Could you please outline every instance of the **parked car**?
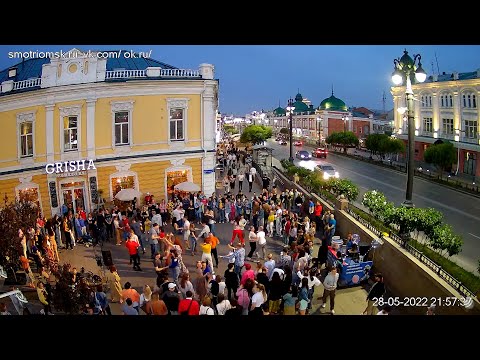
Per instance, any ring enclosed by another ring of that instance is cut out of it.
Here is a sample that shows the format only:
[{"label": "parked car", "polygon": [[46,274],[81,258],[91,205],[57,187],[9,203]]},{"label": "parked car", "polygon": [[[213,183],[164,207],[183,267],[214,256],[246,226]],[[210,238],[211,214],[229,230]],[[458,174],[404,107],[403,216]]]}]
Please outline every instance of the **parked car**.
[{"label": "parked car", "polygon": [[325,148],[320,147],[312,151],[312,155],[313,157],[322,158],[326,158],[328,153],[328,150]]},{"label": "parked car", "polygon": [[294,146],[303,146],[303,142],[301,141],[295,141],[294,144]]},{"label": "parked car", "polygon": [[323,179],[327,180],[330,178],[339,178],[339,174],[332,165],[326,164],[319,164],[321,165],[317,165],[317,167],[320,172]]},{"label": "parked car", "polygon": [[279,143],[281,145],[287,145],[287,142],[284,140],[280,140]]},{"label": "parked car", "polygon": [[299,159],[305,160],[309,160],[311,159],[311,155],[308,151],[302,150],[296,152],[296,158]]}]

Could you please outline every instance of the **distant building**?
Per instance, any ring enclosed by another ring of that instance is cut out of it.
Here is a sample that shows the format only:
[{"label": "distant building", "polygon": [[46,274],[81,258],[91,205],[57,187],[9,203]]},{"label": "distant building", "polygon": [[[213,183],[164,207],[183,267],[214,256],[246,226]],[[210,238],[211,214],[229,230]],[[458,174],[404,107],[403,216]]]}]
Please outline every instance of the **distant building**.
[{"label": "distant building", "polygon": [[[457,166],[459,173],[475,176],[480,176],[480,140],[479,131],[480,113],[478,109],[478,99],[480,95],[480,69],[474,72],[458,73],[435,75],[428,77],[427,82],[412,85],[416,101],[414,101],[415,125],[415,159],[423,162],[425,149],[432,144],[445,141],[451,141],[458,150]],[[405,92],[405,86],[391,87],[394,103],[394,129],[397,137],[407,142],[407,121],[404,120],[405,114],[401,115],[397,109],[406,107]]]},{"label": "distant building", "polygon": [[[349,110],[344,101],[334,96],[333,90],[331,96],[323,100],[320,104],[318,108],[314,108],[312,104],[307,105],[302,95],[298,93],[295,98],[293,116],[293,135],[297,137],[303,137],[311,140],[320,141],[324,141],[332,132],[351,131],[355,133],[359,139],[363,139],[371,132],[372,126],[372,118],[362,112],[353,111]],[[284,108],[279,106],[270,113],[268,117],[268,124],[273,127],[275,133],[279,132],[281,128],[289,128],[289,119],[286,114],[286,107]]]}]

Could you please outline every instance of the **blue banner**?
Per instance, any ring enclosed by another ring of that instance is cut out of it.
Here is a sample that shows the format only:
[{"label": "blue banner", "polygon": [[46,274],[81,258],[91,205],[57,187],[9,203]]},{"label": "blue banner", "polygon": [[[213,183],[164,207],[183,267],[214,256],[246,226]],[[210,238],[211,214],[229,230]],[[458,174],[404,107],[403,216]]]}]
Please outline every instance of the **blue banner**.
[{"label": "blue banner", "polygon": [[351,286],[358,285],[364,281],[368,280],[373,263],[373,261],[359,262],[354,262],[348,259],[343,263],[342,270],[339,277],[338,286],[341,287]]}]

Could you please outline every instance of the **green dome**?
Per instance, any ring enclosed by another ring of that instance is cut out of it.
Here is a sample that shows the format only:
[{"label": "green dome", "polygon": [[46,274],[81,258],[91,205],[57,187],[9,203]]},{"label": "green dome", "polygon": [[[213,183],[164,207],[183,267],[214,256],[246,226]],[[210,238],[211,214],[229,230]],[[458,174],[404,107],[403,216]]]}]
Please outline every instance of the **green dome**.
[{"label": "green dome", "polygon": [[312,112],[312,108],[311,110],[308,105],[303,102],[303,98],[301,94],[299,93],[298,93],[295,98],[295,102],[293,104],[294,108],[295,108],[293,112],[294,114],[305,113],[310,113]]},{"label": "green dome", "polygon": [[319,109],[324,110],[345,111],[347,111],[347,107],[345,103],[340,99],[335,97],[332,92],[332,95],[328,98],[324,99],[320,104]]},{"label": "green dome", "polygon": [[279,108],[274,109],[274,111],[273,111],[275,116],[285,116],[286,114],[286,110],[281,107],[277,107]]}]

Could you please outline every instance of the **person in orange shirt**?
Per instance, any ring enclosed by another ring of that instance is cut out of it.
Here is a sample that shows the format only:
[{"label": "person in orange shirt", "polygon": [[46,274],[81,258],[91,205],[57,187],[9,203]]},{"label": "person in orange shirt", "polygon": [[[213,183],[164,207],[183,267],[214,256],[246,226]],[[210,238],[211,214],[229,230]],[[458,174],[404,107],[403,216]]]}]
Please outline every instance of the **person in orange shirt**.
[{"label": "person in orange shirt", "polygon": [[211,254],[215,260],[215,268],[218,268],[218,259],[217,246],[220,242],[218,238],[210,232],[207,238],[209,241],[211,245]]},{"label": "person in orange shirt", "polygon": [[138,311],[139,311],[140,295],[135,289],[131,287],[131,283],[130,282],[126,282],[124,286],[124,290],[122,292],[122,299],[124,302],[127,298],[131,299],[133,303],[133,307]]}]

